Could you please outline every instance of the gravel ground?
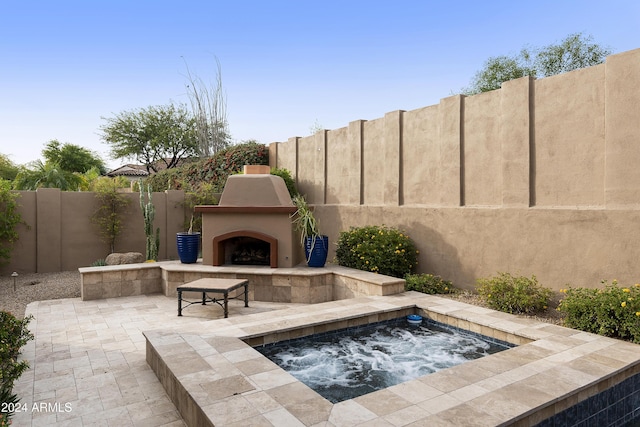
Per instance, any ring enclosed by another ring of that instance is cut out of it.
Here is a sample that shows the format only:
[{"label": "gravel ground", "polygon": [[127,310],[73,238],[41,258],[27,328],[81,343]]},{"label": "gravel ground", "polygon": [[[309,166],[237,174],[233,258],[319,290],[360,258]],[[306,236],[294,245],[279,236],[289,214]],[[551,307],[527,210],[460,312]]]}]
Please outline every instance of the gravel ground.
[{"label": "gravel ground", "polygon": [[[560,299],[559,294],[550,302],[549,306],[545,311],[537,313],[533,315],[518,315],[518,317],[534,319],[535,320],[559,325],[563,325],[563,318],[561,313],[557,311],[558,304]],[[470,304],[486,307],[486,306],[478,295],[467,291],[461,291],[455,294],[441,295],[442,296],[457,300]]]},{"label": "gravel ground", "polygon": [[[9,276],[0,276],[0,310],[8,311],[19,317],[24,317],[25,309],[29,302],[56,299],[80,297],[80,274],[77,270],[57,273],[34,273],[19,275],[16,281],[16,291],[13,290],[13,278]],[[554,300],[547,311],[530,316],[522,316],[550,323],[562,325],[562,316],[556,309],[558,300]],[[478,295],[467,291],[442,296],[458,300],[463,302],[480,306],[485,306]]]},{"label": "gravel ground", "polygon": [[80,273],[76,270],[72,271],[53,273],[35,273],[21,274],[15,279],[16,289],[14,292],[14,281],[12,277],[4,275],[0,277],[0,310],[10,312],[20,318],[24,317],[26,306],[31,302],[36,301],[80,297]]}]

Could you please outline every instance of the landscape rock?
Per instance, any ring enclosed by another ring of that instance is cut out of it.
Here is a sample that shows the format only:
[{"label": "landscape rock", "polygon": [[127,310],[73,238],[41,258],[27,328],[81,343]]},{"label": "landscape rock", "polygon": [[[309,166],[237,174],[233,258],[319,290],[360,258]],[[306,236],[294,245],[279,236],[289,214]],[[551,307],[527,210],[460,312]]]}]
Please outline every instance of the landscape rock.
[{"label": "landscape rock", "polygon": [[127,253],[113,253],[107,256],[105,260],[106,265],[118,265],[127,264],[142,263],[146,261],[142,253],[136,252],[129,252]]}]

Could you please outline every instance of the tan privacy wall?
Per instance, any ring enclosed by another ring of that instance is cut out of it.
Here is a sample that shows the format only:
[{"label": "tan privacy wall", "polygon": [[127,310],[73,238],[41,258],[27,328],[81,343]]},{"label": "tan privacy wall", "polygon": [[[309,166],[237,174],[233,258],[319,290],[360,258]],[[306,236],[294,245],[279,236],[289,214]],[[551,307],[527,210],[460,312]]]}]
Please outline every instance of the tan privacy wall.
[{"label": "tan privacy wall", "polygon": [[640,49],[608,57],[605,64],[539,80],[524,78],[504,83],[502,89],[469,97],[452,96],[435,105],[411,111],[394,111],[379,119],[353,121],[346,127],[270,145],[270,165],[289,169],[297,179],[298,187],[315,207],[321,230],[335,243],[340,232],[354,226],[381,224],[399,227],[407,231],[420,248],[419,271],[438,274],[460,286],[471,287],[476,279],[505,271],[513,274],[536,275],[543,285],[559,289],[567,285],[596,287],[602,279],[616,279],[629,285],[640,281]]},{"label": "tan privacy wall", "polygon": [[[110,252],[108,245],[101,240],[97,227],[91,221],[91,216],[98,206],[94,192],[63,192],[58,189],[40,189],[36,191],[20,191],[18,201],[19,211],[26,224],[18,226],[19,240],[15,245],[10,264],[2,267],[1,274],[9,274],[14,271],[20,273],[69,271],[89,266],[98,259],[104,259]],[[161,239],[159,251],[159,259],[177,259],[176,233],[184,230],[184,191],[168,191],[163,193],[153,193],[152,198],[155,209],[154,230],[159,226]],[[145,255],[145,241],[144,226],[139,199],[139,193],[123,193],[131,200],[123,218],[123,231],[116,240],[115,252],[139,252]]]}]

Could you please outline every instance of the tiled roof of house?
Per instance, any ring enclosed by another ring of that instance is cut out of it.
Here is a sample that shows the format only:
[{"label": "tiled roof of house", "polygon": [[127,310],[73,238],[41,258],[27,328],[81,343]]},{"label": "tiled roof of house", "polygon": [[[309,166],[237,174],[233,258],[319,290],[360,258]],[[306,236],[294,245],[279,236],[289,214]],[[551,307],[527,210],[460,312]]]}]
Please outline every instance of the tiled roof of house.
[{"label": "tiled roof of house", "polygon": [[[152,169],[149,174],[145,165],[127,164],[112,170],[107,173],[107,176],[134,176],[145,177],[151,174],[155,173]],[[166,165],[171,159],[165,159],[165,161],[159,160],[154,163],[154,165],[157,171],[166,170]],[[197,160],[197,158],[187,158],[178,160],[178,165],[182,165],[190,163]]]},{"label": "tiled roof of house", "polygon": [[108,172],[106,176],[136,176],[145,177],[149,175],[144,166],[136,165],[124,165],[120,167]]}]

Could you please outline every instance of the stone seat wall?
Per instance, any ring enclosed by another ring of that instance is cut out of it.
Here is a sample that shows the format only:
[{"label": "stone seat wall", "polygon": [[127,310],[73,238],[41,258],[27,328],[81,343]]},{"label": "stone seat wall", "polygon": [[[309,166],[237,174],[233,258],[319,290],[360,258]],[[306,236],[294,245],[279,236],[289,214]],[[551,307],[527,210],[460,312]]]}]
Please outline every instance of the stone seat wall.
[{"label": "stone seat wall", "polygon": [[81,300],[89,300],[158,293],[162,293],[166,296],[175,297],[177,286],[202,278],[236,278],[249,280],[249,299],[268,302],[299,303],[318,303],[364,296],[384,296],[404,292],[405,280],[329,264],[323,268],[311,268],[304,266],[289,268],[226,266],[218,267],[198,264],[183,264],[178,261],[161,262],[80,268],[81,280]]}]

